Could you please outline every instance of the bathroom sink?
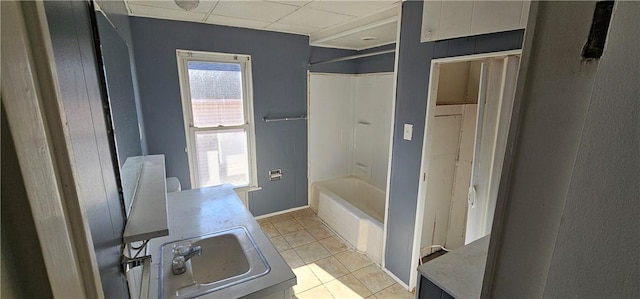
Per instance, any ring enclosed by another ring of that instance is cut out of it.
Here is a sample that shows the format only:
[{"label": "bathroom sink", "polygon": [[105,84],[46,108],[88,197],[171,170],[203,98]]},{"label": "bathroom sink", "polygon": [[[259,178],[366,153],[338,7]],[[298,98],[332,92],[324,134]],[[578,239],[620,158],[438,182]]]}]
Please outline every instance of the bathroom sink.
[{"label": "bathroom sink", "polygon": [[[161,279],[161,288],[165,298],[191,298],[209,293],[259,277],[268,273],[270,269],[265,259],[248,232],[245,227],[237,227],[232,229],[198,237],[165,244],[162,246]],[[186,262],[186,271],[181,274],[174,274],[172,270],[172,261],[177,253],[189,248],[196,248],[198,245],[201,249],[201,254],[193,257]]]}]

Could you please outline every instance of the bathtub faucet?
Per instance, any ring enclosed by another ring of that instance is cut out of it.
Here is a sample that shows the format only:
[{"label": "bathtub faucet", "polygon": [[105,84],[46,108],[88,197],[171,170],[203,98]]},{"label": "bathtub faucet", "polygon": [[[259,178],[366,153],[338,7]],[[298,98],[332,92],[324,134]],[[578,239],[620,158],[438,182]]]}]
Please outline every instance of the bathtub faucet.
[{"label": "bathtub faucet", "polygon": [[196,255],[201,255],[202,251],[201,246],[197,246],[191,247],[190,245],[186,248],[186,252],[184,247],[180,247],[175,250],[174,248],[174,257],[172,261],[172,271],[174,275],[178,275],[182,274],[186,272],[186,262]]}]

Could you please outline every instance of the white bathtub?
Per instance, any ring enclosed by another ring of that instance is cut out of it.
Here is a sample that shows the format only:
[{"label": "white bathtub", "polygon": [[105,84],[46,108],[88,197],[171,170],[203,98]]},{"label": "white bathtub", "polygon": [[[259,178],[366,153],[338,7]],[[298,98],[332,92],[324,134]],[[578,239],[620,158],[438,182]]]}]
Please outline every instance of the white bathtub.
[{"label": "white bathtub", "polygon": [[385,192],[355,177],[348,177],[315,183],[312,186],[312,198],[312,207],[317,209],[319,217],[357,250],[363,252],[376,263],[380,265],[382,257],[383,231],[385,200]]}]

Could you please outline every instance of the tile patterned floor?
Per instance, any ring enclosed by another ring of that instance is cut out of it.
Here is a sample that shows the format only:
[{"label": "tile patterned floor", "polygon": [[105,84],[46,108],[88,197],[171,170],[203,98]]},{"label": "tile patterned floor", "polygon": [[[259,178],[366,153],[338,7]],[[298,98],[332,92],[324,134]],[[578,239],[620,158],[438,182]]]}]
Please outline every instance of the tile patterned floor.
[{"label": "tile patterned floor", "polygon": [[365,256],[355,251],[337,236],[321,221],[311,209],[305,209],[257,220],[265,233],[297,276],[297,284],[293,289],[295,298],[303,299],[312,298],[326,299],[337,298],[411,299],[415,297],[412,293],[408,292]]}]

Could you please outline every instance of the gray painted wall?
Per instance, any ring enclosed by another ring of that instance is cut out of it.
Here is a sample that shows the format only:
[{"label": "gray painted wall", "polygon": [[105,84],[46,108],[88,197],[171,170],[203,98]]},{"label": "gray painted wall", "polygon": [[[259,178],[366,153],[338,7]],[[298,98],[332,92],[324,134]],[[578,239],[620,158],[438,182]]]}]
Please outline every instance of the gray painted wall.
[{"label": "gray painted wall", "polygon": [[49,298],[53,297],[43,258],[42,252],[25,188],[15,147],[3,105],[2,104],[1,127],[1,190],[0,224],[1,232],[1,287],[0,298]]},{"label": "gray painted wall", "polygon": [[[282,116],[303,114],[307,109],[306,69],[309,57],[308,37],[297,35],[204,24],[132,17],[130,21],[135,45],[134,50],[149,154],[161,153],[166,155],[167,176],[178,176],[185,190],[190,188],[189,175],[183,118],[176,58],[176,49],[244,54],[252,55],[252,65],[258,185],[264,189],[250,193],[251,211],[255,216],[307,205],[307,125],[305,121],[265,123],[261,119],[267,115]],[[281,181],[268,181],[268,170],[281,168],[285,176]]]},{"label": "gray painted wall", "polygon": [[[411,254],[417,202],[417,198],[426,108],[427,90],[431,59],[517,49],[522,45],[523,30],[483,35],[426,43],[420,43],[422,12],[422,1],[403,1],[399,53],[399,61],[397,78],[396,111],[395,118],[390,192],[385,261],[386,268],[408,285],[411,268]],[[406,123],[413,124],[413,140],[409,141],[403,140],[402,125]]]},{"label": "gray painted wall", "polygon": [[[357,74],[361,74],[385,72],[393,72],[395,64],[395,53],[388,53],[386,54],[349,60],[316,65],[309,67],[309,71],[313,72],[328,73]],[[397,46],[394,44],[387,45],[358,51],[311,46],[310,62],[324,61],[332,59],[387,50],[393,50]]]},{"label": "gray painted wall", "polygon": [[531,54],[521,99],[522,111],[517,130],[512,172],[502,201],[504,220],[495,223],[489,257],[495,256],[494,270],[489,274],[484,292],[489,298],[635,298],[640,297],[640,259],[638,253],[640,246],[640,203],[638,199],[640,175],[639,105],[640,91],[636,80],[640,75],[640,53],[628,50],[640,44],[640,36],[637,32],[640,3],[617,0],[604,54],[600,60],[583,61],[580,55],[590,28],[595,2],[540,2],[536,20],[535,33],[527,35],[533,46],[527,49]]},{"label": "gray painted wall", "polygon": [[114,171],[117,166],[113,161],[107,131],[103,98],[99,77],[90,17],[94,12],[90,10],[89,3],[82,1],[45,1],[44,5],[50,31],[61,96],[74,154],[73,159],[76,166],[75,173],[91,234],[103,288],[106,298],[129,298],[126,281],[120,270],[122,235],[124,227],[124,214],[119,195]]},{"label": "gray painted wall", "polygon": [[127,45],[123,39],[105,17],[102,13],[96,13],[96,17],[99,34],[105,76],[107,84],[107,92],[115,135],[119,165],[122,166],[128,157],[142,155],[142,149],[138,119],[137,114],[136,99],[133,84],[129,55],[129,51]]},{"label": "gray painted wall", "polygon": [[[355,55],[358,54],[358,51],[341,49],[310,46],[310,53],[309,62],[315,62],[326,61],[332,59]],[[333,63],[320,64],[308,67],[309,71],[313,72],[326,73],[357,74],[357,67],[356,60],[346,60],[348,61],[332,62]]]},{"label": "gray painted wall", "polygon": [[[385,54],[361,58],[355,60],[356,64],[356,73],[361,74],[369,73],[388,72],[393,72],[395,65],[395,53],[388,53]],[[393,43],[395,44],[386,45],[369,49],[358,51],[358,54],[366,54],[375,52],[380,51],[391,50],[395,50],[397,44]]]}]

